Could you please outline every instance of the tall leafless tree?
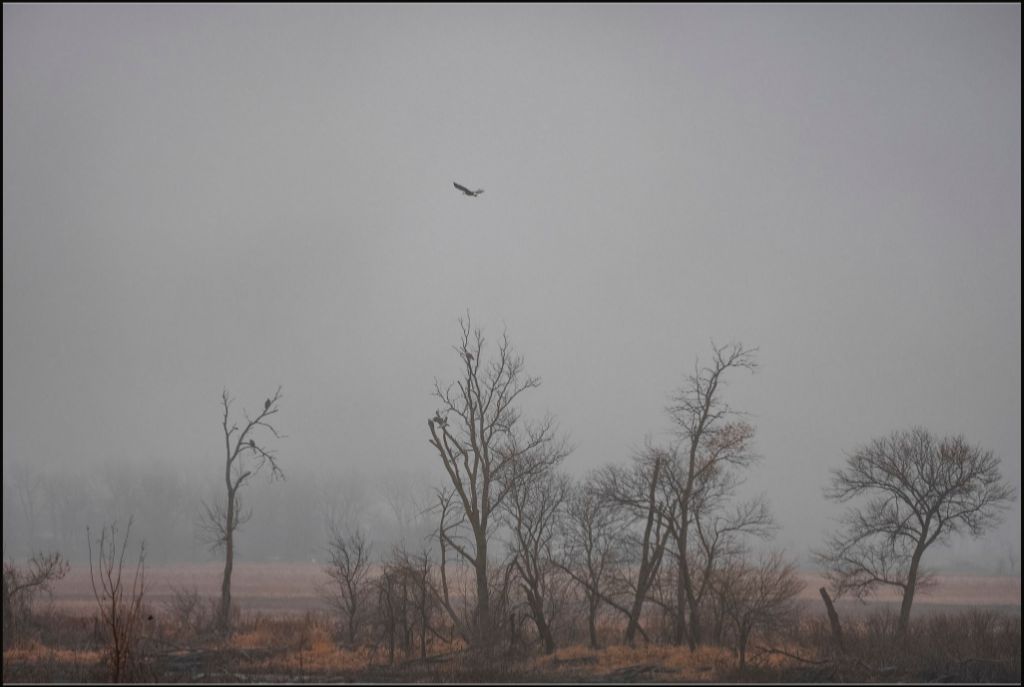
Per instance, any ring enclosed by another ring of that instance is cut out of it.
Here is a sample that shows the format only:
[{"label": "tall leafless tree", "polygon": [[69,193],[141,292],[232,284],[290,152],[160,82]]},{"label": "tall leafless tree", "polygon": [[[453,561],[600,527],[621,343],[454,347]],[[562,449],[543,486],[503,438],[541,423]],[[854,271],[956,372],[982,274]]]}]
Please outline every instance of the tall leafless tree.
[{"label": "tall leafless tree", "polygon": [[713,342],[711,363],[702,367],[698,361],[693,372],[676,392],[668,409],[679,440],[678,447],[672,450],[673,466],[667,473],[674,499],[674,517],[668,518],[675,546],[677,573],[677,610],[675,642],[680,645],[684,637],[692,651],[701,640],[700,599],[690,561],[691,527],[699,513],[698,505],[708,506],[711,501],[700,496],[722,479],[722,474],[731,469],[746,467],[755,457],[751,449],[754,428],[738,419],[739,414],[722,399],[726,374],[733,370],[755,371],[757,365],[755,357],[757,349],[746,348],[740,342],[718,347]]},{"label": "tall leafless tree", "polygon": [[569,497],[561,534],[562,552],[556,563],[581,587],[586,602],[588,637],[591,648],[600,649],[597,627],[598,614],[602,603],[608,604],[628,617],[630,611],[618,602],[619,592],[614,583],[622,577],[618,567],[624,563],[623,522],[613,504],[601,498],[598,486],[589,479],[583,484],[575,487]]},{"label": "tall leafless tree", "polygon": [[204,513],[200,524],[211,548],[225,550],[225,565],[222,579],[220,604],[218,611],[218,627],[222,633],[230,632],[231,602],[231,585],[235,548],[234,536],[240,526],[251,518],[251,512],[243,509],[241,490],[258,472],[269,470],[270,479],[283,479],[284,475],[279,467],[277,453],[266,440],[284,438],[272,423],[272,417],[278,413],[282,392],[279,386],[273,396],[265,400],[259,412],[251,416],[243,409],[244,424],[240,424],[230,418],[230,410],[233,400],[226,389],[221,393],[222,425],[225,452],[224,477],[226,492],[224,501],[211,505],[204,503]]},{"label": "tall leafless tree", "polygon": [[826,490],[826,497],[844,503],[863,496],[868,500],[850,508],[842,519],[842,529],[829,537],[823,550],[815,553],[837,595],[850,592],[860,598],[872,592],[879,585],[895,586],[903,594],[896,634],[905,635],[916,590],[928,577],[920,566],[925,552],[933,543],[946,543],[953,534],[964,533],[976,537],[1000,522],[1002,513],[1015,497],[1013,489],[1001,476],[998,459],[992,452],[970,446],[961,435],[936,439],[924,428],[916,427],[908,431],[897,431],[862,446],[849,455],[844,469],[833,471],[832,483]]},{"label": "tall leafless tree", "polygon": [[665,487],[665,474],[673,457],[664,449],[648,445],[643,451],[635,456],[630,467],[614,465],[607,466],[596,473],[595,480],[602,499],[618,508],[625,523],[629,526],[625,531],[626,564],[619,569],[628,573],[622,581],[630,588],[631,598],[624,609],[628,619],[623,640],[630,645],[634,644],[637,632],[649,641],[648,635],[640,623],[643,609],[658,575],[671,531],[669,523],[674,516],[675,503],[668,498]]},{"label": "tall leafless tree", "polygon": [[[697,535],[696,555],[690,566],[695,573],[694,578],[695,596],[704,618],[706,598],[720,572],[748,551],[747,539],[751,536],[768,540],[778,529],[765,501],[761,496],[736,504],[730,508],[719,506],[712,508],[699,505],[695,510],[693,529]],[[724,609],[717,603],[714,607],[714,623],[712,627],[712,641],[719,642],[724,628]],[[720,494],[713,494],[710,501],[718,504]]]},{"label": "tall leafless tree", "polygon": [[507,502],[506,510],[511,534],[510,548],[520,588],[526,598],[528,609],[546,653],[553,653],[556,647],[552,626],[560,606],[557,590],[558,569],[554,564],[554,542],[559,530],[571,484],[567,475],[545,471],[532,480],[515,480]]},{"label": "tall leafless tree", "polygon": [[514,479],[529,479],[531,475],[558,463],[568,453],[565,443],[557,438],[554,420],[549,416],[537,423],[524,422],[515,404],[523,393],[540,386],[540,379],[526,374],[523,357],[515,352],[506,334],[498,342],[496,358],[485,363],[485,340],[481,330],[472,328],[469,316],[460,320],[461,338],[455,349],[463,367],[460,380],[446,386],[435,380],[434,394],[443,407],[428,422],[429,442],[438,453],[451,485],[448,513],[455,516],[439,527],[439,535],[446,550],[450,548],[474,570],[476,592],[472,634],[474,645],[490,647],[495,619],[491,614],[488,561],[489,542],[498,523],[496,516],[512,487]]}]

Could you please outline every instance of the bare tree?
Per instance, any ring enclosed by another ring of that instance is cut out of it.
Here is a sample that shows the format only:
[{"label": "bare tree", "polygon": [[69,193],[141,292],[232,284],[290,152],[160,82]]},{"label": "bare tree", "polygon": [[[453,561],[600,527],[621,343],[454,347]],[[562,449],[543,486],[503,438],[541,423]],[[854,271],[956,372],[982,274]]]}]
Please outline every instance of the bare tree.
[{"label": "bare tree", "polygon": [[628,553],[627,564],[619,570],[632,572],[621,581],[630,587],[632,594],[628,607],[614,606],[624,611],[628,619],[623,641],[632,646],[638,631],[649,642],[648,635],[640,623],[644,605],[657,578],[670,533],[669,521],[674,517],[674,503],[667,499],[665,489],[665,473],[672,459],[669,453],[663,449],[648,445],[643,452],[635,456],[631,467],[607,466],[595,474],[595,481],[602,499],[620,509],[621,516],[630,527],[625,533],[624,539]]},{"label": "bare tree", "polygon": [[278,413],[279,400],[283,397],[279,386],[273,396],[265,400],[260,411],[251,417],[243,408],[244,425],[230,419],[230,407],[233,400],[226,389],[221,393],[222,423],[225,452],[224,477],[226,491],[225,500],[212,506],[205,503],[201,526],[212,549],[224,548],[225,560],[218,614],[218,625],[221,632],[226,633],[230,631],[231,593],[231,581],[235,549],[234,536],[239,527],[251,518],[251,512],[243,509],[241,491],[250,478],[267,468],[271,479],[283,479],[285,474],[279,469],[277,453],[265,443],[264,437],[283,438],[271,422],[272,416]]},{"label": "bare tree", "polygon": [[509,493],[515,480],[558,463],[569,452],[563,442],[556,439],[554,420],[549,416],[535,424],[523,422],[515,404],[522,393],[540,386],[540,379],[526,374],[523,358],[514,351],[506,334],[499,340],[496,359],[484,362],[485,342],[481,329],[472,329],[469,317],[460,320],[461,338],[455,349],[464,367],[460,381],[444,387],[436,380],[434,394],[443,406],[428,422],[431,444],[438,453],[452,486],[447,512],[454,516],[453,507],[460,512],[439,527],[439,535],[446,550],[450,548],[473,569],[476,583],[472,638],[477,646],[490,646],[495,622],[491,614],[491,594],[488,585],[488,549],[492,533],[498,523],[495,517]]},{"label": "bare tree", "polygon": [[132,520],[128,520],[123,539],[118,541],[116,523],[103,527],[99,538],[96,561],[94,566],[91,533],[87,527],[90,568],[90,581],[99,612],[100,620],[109,633],[107,651],[107,659],[111,682],[132,681],[136,679],[140,664],[139,641],[142,628],[145,581],[145,544],[141,543],[135,571],[129,586],[124,576],[124,568]]},{"label": "bare tree", "polygon": [[32,603],[37,593],[50,591],[53,583],[63,578],[70,569],[68,562],[57,552],[44,553],[38,551],[29,561],[26,569],[19,568],[12,562],[4,561],[2,577],[3,623],[3,642],[4,648],[19,635],[20,626],[30,617]]},{"label": "bare tree", "polygon": [[[694,573],[695,598],[704,615],[705,600],[714,583],[715,578],[723,568],[747,553],[747,537],[752,536],[764,539],[770,538],[778,528],[763,498],[759,497],[740,503],[731,508],[718,507],[712,508],[700,503],[695,510],[693,528],[697,534],[696,554],[690,566]],[[715,604],[711,639],[716,642],[721,641],[725,621],[724,610],[720,604]],[[713,495],[710,501],[717,505],[719,496]]]},{"label": "bare tree", "polygon": [[553,544],[559,529],[571,483],[566,475],[544,470],[531,480],[522,479],[514,480],[506,508],[512,539],[509,546],[520,587],[526,598],[528,609],[546,653],[553,653],[556,647],[552,627],[560,605],[555,589],[558,570],[554,563]]},{"label": "bare tree", "polygon": [[408,626],[418,632],[420,658],[426,659],[428,642],[432,636],[444,639],[437,630],[435,619],[437,607],[437,594],[432,581],[433,566],[429,552],[425,550],[415,555],[411,554],[403,548],[396,548],[393,553],[394,564],[393,571],[403,579],[409,596],[408,611],[409,617]]},{"label": "bare tree", "polygon": [[795,599],[805,585],[798,577],[795,564],[785,560],[781,552],[775,551],[761,557],[753,564],[744,557],[736,557],[715,579],[715,592],[732,626],[740,669],[745,667],[747,646],[753,632],[764,631],[785,625],[793,618],[796,612]]},{"label": "bare tree", "polygon": [[358,629],[362,626],[367,610],[367,598],[369,590],[370,555],[372,546],[360,529],[345,533],[336,522],[331,524],[331,539],[328,546],[329,559],[323,570],[331,580],[325,591],[329,602],[341,617],[348,645],[351,649],[356,646]]},{"label": "bare tree", "polygon": [[737,419],[738,414],[721,398],[726,374],[732,370],[756,370],[755,350],[738,343],[718,347],[712,343],[712,361],[702,368],[699,362],[674,396],[668,411],[676,427],[680,445],[672,453],[674,466],[667,474],[674,498],[674,516],[668,519],[676,549],[677,579],[676,602],[677,610],[675,644],[681,644],[684,635],[691,650],[701,641],[700,599],[690,564],[690,527],[697,517],[698,505],[708,508],[713,502],[706,493],[717,488],[722,496],[728,496],[729,490],[722,492],[723,472],[749,465],[755,457],[751,449],[754,428]]},{"label": "bare tree", "polygon": [[842,519],[842,530],[832,535],[816,555],[837,595],[850,592],[860,598],[872,592],[879,584],[897,587],[903,595],[896,633],[901,636],[905,634],[916,589],[929,578],[920,566],[924,553],[931,544],[948,542],[951,535],[964,532],[977,538],[1001,520],[1001,512],[1015,497],[1013,489],[1001,477],[998,458],[988,451],[968,445],[961,435],[936,440],[927,430],[918,427],[874,440],[848,456],[845,469],[833,471],[832,483],[826,490],[826,497],[843,503],[865,495],[869,500],[848,510]]},{"label": "bare tree", "polygon": [[586,603],[588,636],[591,648],[600,649],[597,631],[597,618],[602,603],[607,603],[628,617],[630,611],[614,600],[620,590],[614,589],[614,582],[621,577],[618,568],[623,563],[623,524],[614,505],[602,499],[595,484],[588,482],[572,490],[569,498],[561,535],[562,541],[562,554],[557,563],[582,589]]}]

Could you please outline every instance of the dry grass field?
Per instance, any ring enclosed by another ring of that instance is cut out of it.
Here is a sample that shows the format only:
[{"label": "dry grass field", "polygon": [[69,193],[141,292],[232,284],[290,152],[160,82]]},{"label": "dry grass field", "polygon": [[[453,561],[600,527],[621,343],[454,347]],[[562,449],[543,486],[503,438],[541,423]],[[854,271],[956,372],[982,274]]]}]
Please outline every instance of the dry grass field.
[{"label": "dry grass field", "polygon": [[[317,592],[317,586],[327,581],[321,565],[313,563],[235,563],[232,584],[233,598],[243,611],[285,613],[301,613],[324,608],[324,602]],[[1021,606],[1021,576],[938,575],[935,587],[919,591],[914,607],[938,606],[944,609],[959,606]],[[159,603],[172,597],[172,588],[195,588],[201,596],[219,596],[223,563],[180,564],[146,567],[146,597],[152,603]],[[91,614],[94,604],[87,565],[74,565],[66,578],[54,584],[54,603],[69,612]],[[822,577],[814,573],[802,573],[801,577],[806,585],[799,598],[810,603],[821,604],[817,589],[825,584]],[[898,602],[899,598],[894,590],[882,590],[868,606]],[[843,600],[839,603],[853,608],[861,606],[858,602]]]},{"label": "dry grass field", "polygon": [[[174,626],[169,604],[175,589],[194,589],[201,597],[218,597],[221,565],[212,563],[146,567],[146,613],[153,617],[144,629],[135,680],[171,682],[616,682],[853,681],[874,682],[946,680],[1017,683],[1020,676],[1020,577],[946,575],[915,603],[915,633],[908,645],[896,653],[890,635],[896,596],[884,596],[866,605],[843,599],[837,605],[848,635],[847,655],[838,658],[830,648],[828,625],[817,590],[824,582],[815,574],[802,574],[806,586],[801,595],[802,622],[752,650],[745,671],[738,672],[735,653],[728,647],[702,646],[695,651],[661,644],[619,646],[620,628],[603,627],[604,649],[595,650],[569,639],[552,655],[541,655],[534,646],[503,650],[482,660],[467,651],[459,642],[430,637],[426,660],[416,649],[390,654],[381,642],[347,650],[339,640],[334,622],[316,588],[326,580],[320,566],[313,563],[236,564],[232,590],[240,611],[230,640],[191,635]],[[101,682],[107,679],[102,650],[102,633],[93,620],[96,611],[87,566],[78,565],[54,586],[53,598],[39,600],[31,636],[4,651],[4,682]]]}]

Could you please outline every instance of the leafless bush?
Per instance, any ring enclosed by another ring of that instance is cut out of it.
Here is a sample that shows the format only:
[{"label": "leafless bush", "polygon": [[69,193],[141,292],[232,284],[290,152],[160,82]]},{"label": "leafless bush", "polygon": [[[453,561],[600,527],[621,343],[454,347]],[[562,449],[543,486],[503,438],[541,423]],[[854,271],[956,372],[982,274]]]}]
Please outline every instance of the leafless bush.
[{"label": "leafless bush", "polygon": [[438,618],[440,610],[433,582],[433,563],[427,550],[413,556],[403,549],[397,549],[394,554],[397,572],[400,576],[407,590],[408,598],[407,609],[408,625],[411,629],[414,640],[418,640],[420,658],[425,659],[428,653],[428,645],[433,638],[444,639],[439,630]]},{"label": "leafless bush", "polygon": [[805,584],[797,577],[795,564],[786,561],[780,552],[771,552],[754,562],[738,559],[719,574],[715,582],[714,591],[731,628],[741,670],[745,667],[748,644],[754,632],[764,633],[793,624],[796,618],[795,598]]},{"label": "leafless bush", "polygon": [[137,565],[129,586],[124,574],[124,567],[132,522],[129,518],[123,539],[118,541],[116,523],[103,527],[99,538],[97,558],[94,566],[91,532],[87,529],[90,569],[90,581],[99,612],[99,618],[107,634],[106,660],[108,665],[110,680],[115,683],[133,679],[138,675],[141,663],[139,642],[145,617],[143,610],[145,545],[141,543]]},{"label": "leafless bush", "polygon": [[216,600],[202,597],[194,586],[190,588],[181,588],[171,585],[171,598],[164,602],[164,609],[170,621],[172,631],[178,638],[189,636],[195,637],[204,635],[212,629],[216,610]]},{"label": "leafless bush", "polygon": [[2,584],[3,602],[3,644],[5,648],[21,637],[21,631],[31,618],[32,603],[38,593],[50,591],[51,584],[65,576],[70,567],[58,552],[45,553],[38,552],[30,560],[26,568],[19,568],[12,562],[5,562],[3,566]]},{"label": "leafless bush", "polygon": [[345,642],[350,649],[356,646],[359,632],[370,610],[370,556],[372,545],[359,529],[346,533],[338,526],[332,523],[330,540],[328,546],[329,560],[323,570],[331,581],[320,590],[339,618]]},{"label": "leafless bush", "polygon": [[393,566],[387,563],[383,563],[381,572],[374,581],[374,586],[376,593],[376,620],[377,636],[378,642],[386,642],[388,654],[388,664],[393,665],[395,660],[396,648],[400,633],[399,626],[405,616],[404,600],[399,581],[399,576]]}]

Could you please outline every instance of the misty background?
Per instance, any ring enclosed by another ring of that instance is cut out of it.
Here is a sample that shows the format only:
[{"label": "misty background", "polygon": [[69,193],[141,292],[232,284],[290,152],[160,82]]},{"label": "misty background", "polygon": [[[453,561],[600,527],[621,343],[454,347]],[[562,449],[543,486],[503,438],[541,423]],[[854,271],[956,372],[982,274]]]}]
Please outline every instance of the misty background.
[{"label": "misty background", "polygon": [[[3,5],[3,555],[20,558],[41,547],[84,556],[85,528],[134,514],[151,563],[216,559],[194,538],[199,502],[223,495],[222,389],[252,413],[281,385],[278,451],[286,482],[256,481],[246,497],[255,515],[238,535],[239,560],[306,560],[325,547],[328,516],[361,523],[377,541],[421,538],[436,523],[422,511],[445,476],[427,436],[434,382],[459,376],[458,319],[469,313],[492,345],[504,330],[543,386],[523,398],[527,418],[552,412],[576,448],[563,465],[575,477],[608,463],[624,463],[646,440],[669,435],[668,398],[717,342],[759,347],[759,372],[731,377],[723,398],[755,426],[759,461],[743,490],[766,496],[781,528],[775,542],[805,565],[843,509],[821,492],[848,452],[876,437],[919,424],[940,436],[959,434],[997,455],[1018,496],[1000,529],[929,551],[926,564],[1019,575],[1021,454],[1021,18],[1019,5],[838,6],[614,5]],[[454,181],[486,192],[472,199],[453,189]]]}]

